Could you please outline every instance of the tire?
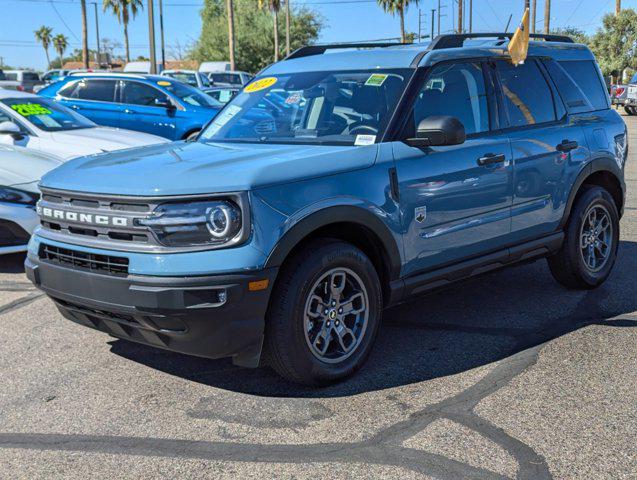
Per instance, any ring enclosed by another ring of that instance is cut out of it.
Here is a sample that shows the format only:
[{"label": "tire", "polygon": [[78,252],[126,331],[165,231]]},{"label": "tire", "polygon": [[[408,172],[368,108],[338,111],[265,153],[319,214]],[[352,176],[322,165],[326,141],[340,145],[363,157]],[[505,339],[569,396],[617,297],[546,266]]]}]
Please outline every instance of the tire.
[{"label": "tire", "polygon": [[[593,289],[602,284],[609,276],[615,263],[619,241],[619,215],[613,199],[608,191],[598,186],[585,186],[579,194],[573,207],[565,229],[565,239],[559,252],[547,259],[553,277],[564,286],[571,289]],[[602,229],[603,233],[595,234],[597,230],[589,232],[593,211],[595,215],[595,224],[599,222],[604,225],[602,218],[606,216],[608,226]],[[603,239],[603,242],[597,244],[590,241],[596,238]]]},{"label": "tire", "polygon": [[[319,239],[309,244],[285,263],[272,293],[272,298],[266,319],[266,332],[265,343],[268,361],[275,371],[290,381],[310,386],[319,386],[334,383],[351,375],[362,366],[369,354],[376,338],[382,315],[382,294],[377,272],[368,257],[360,250],[348,243],[330,239]],[[335,285],[335,290],[328,293],[328,284]],[[349,308],[356,313],[342,313]]]},{"label": "tire", "polygon": [[187,134],[184,138],[184,140],[189,142],[194,140],[199,134],[201,130],[197,130]]},{"label": "tire", "polygon": [[626,106],[625,105],[624,109],[627,115],[631,116],[636,114],[635,108],[634,107]]}]

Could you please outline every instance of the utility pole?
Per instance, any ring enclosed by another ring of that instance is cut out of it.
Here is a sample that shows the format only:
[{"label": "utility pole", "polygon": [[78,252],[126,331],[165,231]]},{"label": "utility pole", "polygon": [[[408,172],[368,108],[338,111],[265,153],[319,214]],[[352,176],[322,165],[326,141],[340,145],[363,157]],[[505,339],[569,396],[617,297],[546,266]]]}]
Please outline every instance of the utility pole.
[{"label": "utility pole", "polygon": [[545,34],[549,34],[550,32],[550,24],[551,4],[551,0],[545,0],[544,25]]},{"label": "utility pole", "polygon": [[96,48],[97,46],[96,55],[96,62],[97,68],[100,68],[101,63],[100,60],[100,41],[99,30],[98,15],[97,2],[92,2],[94,7],[95,20],[96,34]]},{"label": "utility pole", "polygon": [[531,15],[531,33],[536,33],[536,22],[537,4],[537,0],[532,0]]},{"label": "utility pole", "polygon": [[465,0],[459,0],[458,5],[458,24],[457,33],[463,33],[463,1]]},{"label": "utility pole", "polygon": [[621,0],[616,0],[616,15],[618,15],[620,13],[621,9]]},{"label": "utility pole", "polygon": [[473,0],[469,0],[469,33],[472,33],[472,28],[473,10]]},{"label": "utility pole", "polygon": [[431,9],[431,29],[430,40],[433,41],[434,35],[434,28],[435,14],[436,10],[435,9]]},{"label": "utility pole", "polygon": [[231,66],[231,70],[234,71],[235,69],[235,44],[234,23],[234,19],[233,0],[226,0],[227,17],[228,23],[228,27],[229,55],[229,59]]},{"label": "utility pole", "polygon": [[437,35],[440,35],[441,14],[441,0],[438,0],[438,7],[437,12],[438,10],[437,23]]},{"label": "utility pole", "polygon": [[87,69],[89,68],[88,47],[87,21],[86,0],[81,0],[82,29],[82,56],[84,68]]},{"label": "utility pole", "polygon": [[286,4],[285,20],[286,24],[286,56],[290,56],[290,4],[290,0],[285,0]]},{"label": "utility pole", "polygon": [[157,74],[157,68],[155,42],[154,10],[154,0],[148,0],[148,12],[149,34],[150,56],[150,74]]},{"label": "utility pole", "polygon": [[160,31],[160,40],[161,60],[162,70],[166,70],[165,59],[165,47],[164,34],[163,11],[163,0],[159,0],[159,9]]}]

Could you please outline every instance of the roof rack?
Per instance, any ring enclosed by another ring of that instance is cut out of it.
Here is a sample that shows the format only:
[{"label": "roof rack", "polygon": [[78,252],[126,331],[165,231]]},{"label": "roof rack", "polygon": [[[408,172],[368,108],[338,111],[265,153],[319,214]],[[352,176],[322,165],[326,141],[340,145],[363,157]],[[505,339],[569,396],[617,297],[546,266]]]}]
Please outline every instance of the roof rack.
[{"label": "roof rack", "polygon": [[362,48],[382,48],[407,45],[414,45],[409,43],[391,42],[385,43],[343,43],[335,44],[313,45],[302,47],[289,54],[284,60],[287,60],[309,56],[323,54],[325,51],[333,49]]},{"label": "roof rack", "polygon": [[[437,36],[429,46],[428,49],[433,50],[451,48],[459,48],[463,47],[465,40],[477,38],[494,38],[501,40],[511,39],[515,32],[497,32],[495,33],[478,33],[456,34],[447,34]],[[532,33],[529,35],[531,39],[542,39],[548,42],[557,42],[574,43],[573,39],[569,36],[548,34],[536,34]]]}]

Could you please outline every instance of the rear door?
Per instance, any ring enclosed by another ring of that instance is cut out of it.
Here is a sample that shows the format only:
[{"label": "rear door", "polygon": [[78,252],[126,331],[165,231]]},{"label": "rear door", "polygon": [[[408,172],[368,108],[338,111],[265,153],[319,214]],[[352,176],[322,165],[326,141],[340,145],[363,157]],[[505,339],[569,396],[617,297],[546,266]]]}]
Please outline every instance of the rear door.
[{"label": "rear door", "polygon": [[463,124],[468,137],[464,144],[452,146],[416,148],[399,141],[392,143],[398,180],[406,264],[404,273],[408,275],[504,248],[509,240],[513,173],[508,135],[497,132],[492,121],[496,121],[493,87],[481,61],[438,64],[432,68],[423,81],[410,112],[402,135],[402,139],[413,137],[417,125],[427,116],[446,115],[457,117]]},{"label": "rear door", "polygon": [[120,115],[120,107],[115,101],[115,93],[117,80],[113,79],[89,78],[85,78],[68,84],[60,89],[57,94],[61,97],[59,101],[63,104],[100,125],[106,126],[119,127]]},{"label": "rear door", "polygon": [[120,127],[132,130],[140,131],[157,135],[174,140],[176,140],[176,109],[171,109],[156,105],[156,101],[164,104],[172,102],[168,96],[157,88],[145,83],[133,80],[121,80],[120,85],[120,100],[122,108]]},{"label": "rear door", "polygon": [[570,188],[570,173],[588,160],[590,154],[583,129],[569,116],[546,71],[536,60],[529,58],[524,64],[515,66],[506,60],[497,60],[493,64],[499,94],[501,121],[511,141],[514,169],[511,218],[512,240],[518,242],[539,238],[557,230],[562,217],[564,202]]}]

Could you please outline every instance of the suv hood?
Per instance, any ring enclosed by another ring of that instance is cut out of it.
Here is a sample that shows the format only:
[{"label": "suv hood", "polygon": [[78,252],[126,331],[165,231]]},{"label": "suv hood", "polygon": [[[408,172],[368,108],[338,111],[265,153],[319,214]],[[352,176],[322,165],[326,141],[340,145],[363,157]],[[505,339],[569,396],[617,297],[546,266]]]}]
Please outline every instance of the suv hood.
[{"label": "suv hood", "polygon": [[36,182],[46,173],[55,168],[63,163],[61,159],[35,151],[19,147],[0,147],[0,185],[13,186]]},{"label": "suv hood", "polygon": [[80,158],[66,163],[43,178],[41,186],[74,191],[140,196],[180,195],[243,191],[274,184],[299,180],[363,168],[372,165],[376,157],[377,145],[357,147],[348,146],[279,145],[224,143],[179,142]]}]

